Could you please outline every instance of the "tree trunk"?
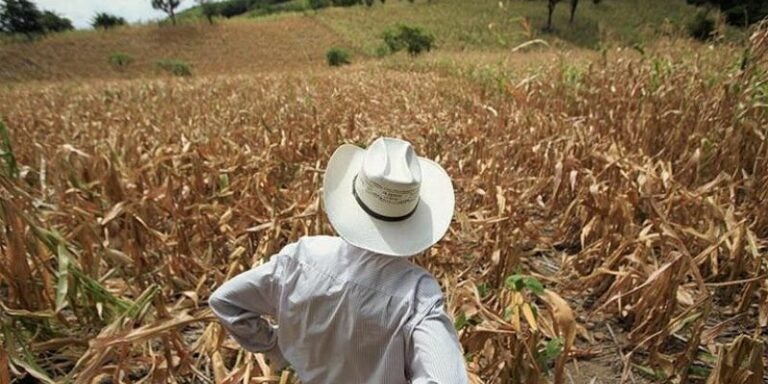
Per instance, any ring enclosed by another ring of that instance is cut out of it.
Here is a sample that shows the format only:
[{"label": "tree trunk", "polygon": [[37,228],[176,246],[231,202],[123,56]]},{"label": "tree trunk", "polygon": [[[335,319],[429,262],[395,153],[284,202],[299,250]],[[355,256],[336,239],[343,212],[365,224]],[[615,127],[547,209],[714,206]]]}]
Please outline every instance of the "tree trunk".
[{"label": "tree trunk", "polygon": [[557,0],[549,0],[548,3],[548,18],[546,30],[551,31],[552,29],[552,18],[555,7]]},{"label": "tree trunk", "polygon": [[170,12],[169,13],[172,21],[172,25],[176,25],[175,13],[173,8],[170,8]]},{"label": "tree trunk", "polygon": [[571,4],[570,21],[568,21],[572,24],[574,20],[576,11],[578,4],[579,0],[571,0]]}]

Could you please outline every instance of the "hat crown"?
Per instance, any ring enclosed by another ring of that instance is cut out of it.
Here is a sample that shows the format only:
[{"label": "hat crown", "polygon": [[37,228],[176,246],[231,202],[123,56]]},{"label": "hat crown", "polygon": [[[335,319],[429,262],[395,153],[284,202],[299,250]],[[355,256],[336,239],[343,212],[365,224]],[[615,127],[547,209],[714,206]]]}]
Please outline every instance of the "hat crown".
[{"label": "hat crown", "polygon": [[418,158],[410,143],[402,140],[390,138],[379,138],[368,147],[362,162],[361,167],[354,181],[353,192],[361,207],[370,215],[378,219],[390,221],[402,220],[410,216],[415,210],[419,201],[419,196],[422,179],[422,174]]},{"label": "hat crown", "polygon": [[361,171],[368,180],[381,184],[386,187],[398,190],[407,191],[418,188],[421,183],[421,171],[417,156],[411,144],[403,140],[391,138],[379,138],[367,149]]}]

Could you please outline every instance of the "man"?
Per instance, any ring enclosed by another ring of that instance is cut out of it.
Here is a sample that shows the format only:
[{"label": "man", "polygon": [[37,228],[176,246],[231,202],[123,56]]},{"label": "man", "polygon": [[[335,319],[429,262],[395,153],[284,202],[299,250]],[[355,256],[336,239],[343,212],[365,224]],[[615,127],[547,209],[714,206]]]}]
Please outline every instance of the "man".
[{"label": "man", "polygon": [[[390,138],[379,138],[367,150],[351,145],[342,145],[331,157],[325,173],[323,202],[330,222],[340,237],[305,237],[285,247],[267,263],[237,276],[215,291],[209,301],[211,308],[234,339],[246,350],[263,353],[277,368],[292,365],[303,384],[462,384],[468,382],[463,358],[452,321],[444,311],[442,295],[437,281],[425,270],[408,261],[406,257],[421,253],[442,238],[450,224],[454,208],[454,193],[450,178],[439,164],[417,156],[409,142]],[[273,317],[278,325],[273,327],[264,319],[264,315]]]}]

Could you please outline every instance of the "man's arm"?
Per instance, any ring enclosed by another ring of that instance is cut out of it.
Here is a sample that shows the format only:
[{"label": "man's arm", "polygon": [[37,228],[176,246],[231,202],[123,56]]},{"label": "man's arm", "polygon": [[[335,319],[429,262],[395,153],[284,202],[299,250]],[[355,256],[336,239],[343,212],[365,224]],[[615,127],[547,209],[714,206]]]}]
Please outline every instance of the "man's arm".
[{"label": "man's arm", "polygon": [[408,359],[411,384],[468,384],[468,377],[461,349],[453,323],[444,311],[442,300],[439,300],[415,327],[411,337],[411,352]]},{"label": "man's arm", "polygon": [[245,349],[252,352],[262,353],[269,358],[275,367],[284,367],[286,363],[277,344],[277,331],[261,316],[266,315],[275,316],[279,292],[277,255],[268,262],[258,267],[242,273],[226,282],[215,291],[209,299],[209,305],[214,313],[219,319],[222,325],[237,342]]}]

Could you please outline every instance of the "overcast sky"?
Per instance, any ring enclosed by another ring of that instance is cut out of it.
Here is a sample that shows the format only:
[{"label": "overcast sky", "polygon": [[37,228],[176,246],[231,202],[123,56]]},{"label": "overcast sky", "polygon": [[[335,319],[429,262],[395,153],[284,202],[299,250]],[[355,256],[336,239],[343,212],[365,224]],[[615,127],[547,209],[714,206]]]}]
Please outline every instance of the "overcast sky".
[{"label": "overcast sky", "polygon": [[[80,29],[90,27],[90,22],[96,12],[105,12],[123,17],[129,22],[155,20],[163,17],[165,13],[152,9],[150,0],[32,0],[42,10],[50,10],[55,12],[70,19],[76,28]],[[195,0],[183,0],[178,10],[181,10],[195,5]]]}]

